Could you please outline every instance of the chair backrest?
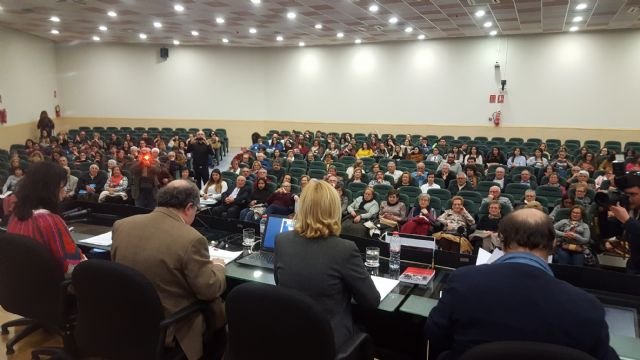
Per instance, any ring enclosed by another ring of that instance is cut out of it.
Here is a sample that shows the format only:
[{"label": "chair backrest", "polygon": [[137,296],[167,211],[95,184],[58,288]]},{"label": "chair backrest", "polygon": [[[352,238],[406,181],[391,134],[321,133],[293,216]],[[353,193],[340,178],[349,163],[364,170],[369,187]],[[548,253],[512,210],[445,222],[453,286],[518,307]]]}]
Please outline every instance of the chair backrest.
[{"label": "chair backrest", "polygon": [[[316,302],[303,294],[291,289],[258,283],[245,283],[233,289],[226,298],[226,312],[228,323],[228,345],[225,358],[231,360],[273,359],[333,360],[336,354],[333,331],[327,317]],[[255,329],[260,329],[258,334]],[[249,347],[247,341],[251,342]]]},{"label": "chair backrest", "polygon": [[296,167],[292,165],[292,167],[290,167],[287,173],[291,175],[293,177],[301,177],[301,176],[306,174],[306,168],[307,167],[303,168]]},{"label": "chair backrest", "polygon": [[61,289],[61,284],[64,280],[63,268],[46,246],[31,238],[9,233],[0,233],[0,304],[6,311],[35,320],[44,324],[49,324],[60,327],[63,323]]},{"label": "chair backrest", "polygon": [[457,193],[457,195],[462,197],[466,200],[471,200],[479,205],[482,202],[483,196],[479,193],[475,191],[463,190]]},{"label": "chair backrest", "polygon": [[576,349],[560,345],[546,343],[519,341],[503,341],[483,344],[472,348],[461,356],[459,360],[509,360],[513,359],[524,360],[537,360],[541,359],[550,360],[595,360],[595,358],[584,352]]},{"label": "chair backrest", "polygon": [[75,334],[79,353],[84,357],[96,357],[114,359],[154,359],[161,341],[160,323],[164,318],[163,308],[154,286],[145,276],[130,267],[110,261],[98,260],[89,260],[79,264],[71,275],[78,306],[77,324]]},{"label": "chair backrest", "polygon": [[526,190],[530,189],[530,186],[526,184],[516,183],[511,183],[507,185],[505,189],[505,193],[510,194],[519,195],[523,195],[526,191]]},{"label": "chair backrest", "polygon": [[323,179],[326,174],[326,171],[322,169],[315,169],[311,168],[313,169],[309,169],[308,174],[311,178],[318,179]]},{"label": "chair backrest", "polygon": [[363,183],[349,183],[347,186],[347,188],[351,190],[353,192],[358,192],[363,191],[368,187],[367,184]]},{"label": "chair backrest", "polygon": [[406,194],[409,198],[413,199],[417,197],[421,193],[421,189],[419,187],[415,186],[399,186],[398,190],[400,194]]},{"label": "chair backrest", "polygon": [[438,197],[441,201],[445,202],[452,198],[450,191],[446,189],[441,189],[433,188],[428,190],[428,194],[433,198],[434,197]]}]

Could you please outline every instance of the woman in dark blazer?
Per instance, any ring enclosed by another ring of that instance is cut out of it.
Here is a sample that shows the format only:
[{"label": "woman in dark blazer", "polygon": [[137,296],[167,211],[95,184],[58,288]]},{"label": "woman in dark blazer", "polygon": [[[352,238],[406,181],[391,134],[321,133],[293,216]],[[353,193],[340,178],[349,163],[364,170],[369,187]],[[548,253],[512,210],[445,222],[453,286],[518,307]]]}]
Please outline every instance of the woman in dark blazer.
[{"label": "woman in dark blazer", "polygon": [[380,301],[380,295],[365,268],[357,246],[352,242],[339,238],[341,227],[341,214],[340,199],[336,190],[328,182],[312,180],[302,192],[296,217],[295,230],[281,234],[277,237],[275,253],[274,274],[277,285],[298,290],[318,302],[329,319],[333,329],[337,349],[357,332],[352,320],[351,311],[351,301],[352,297],[362,308],[375,309]]}]

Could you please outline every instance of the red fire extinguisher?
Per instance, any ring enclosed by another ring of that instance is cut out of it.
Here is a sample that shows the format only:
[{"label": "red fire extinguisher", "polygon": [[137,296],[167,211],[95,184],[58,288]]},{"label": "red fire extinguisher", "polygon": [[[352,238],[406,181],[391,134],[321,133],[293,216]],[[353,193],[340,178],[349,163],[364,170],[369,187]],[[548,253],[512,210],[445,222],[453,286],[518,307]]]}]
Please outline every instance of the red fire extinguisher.
[{"label": "red fire extinguisher", "polygon": [[496,127],[500,126],[501,116],[501,111],[499,110],[495,112],[492,115],[493,122]]},{"label": "red fire extinguisher", "polygon": [[7,112],[5,108],[3,108],[0,104],[0,124],[6,124],[7,122]]},{"label": "red fire extinguisher", "polygon": [[56,118],[60,118],[61,116],[61,109],[59,105],[56,105],[54,111],[55,109],[55,114]]}]

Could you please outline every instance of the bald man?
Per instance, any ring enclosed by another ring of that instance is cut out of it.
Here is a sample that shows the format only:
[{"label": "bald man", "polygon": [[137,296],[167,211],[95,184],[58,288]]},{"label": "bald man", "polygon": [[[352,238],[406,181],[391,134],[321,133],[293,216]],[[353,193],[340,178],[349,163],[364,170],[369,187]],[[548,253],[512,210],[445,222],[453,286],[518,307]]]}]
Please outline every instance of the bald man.
[{"label": "bald man", "polygon": [[[498,230],[503,239],[505,255],[489,265],[461,267],[451,274],[436,307],[430,312],[426,325],[426,332],[429,340],[430,358],[447,359],[457,359],[468,350],[481,344],[499,341],[530,341],[562,345],[583,351],[598,359],[619,359],[617,354],[609,345],[609,334],[603,307],[594,296],[563,281],[557,280],[546,261],[553,250],[555,234],[551,219],[543,212],[533,209],[523,209],[510,214],[501,220]],[[468,299],[473,299],[471,306]]]}]

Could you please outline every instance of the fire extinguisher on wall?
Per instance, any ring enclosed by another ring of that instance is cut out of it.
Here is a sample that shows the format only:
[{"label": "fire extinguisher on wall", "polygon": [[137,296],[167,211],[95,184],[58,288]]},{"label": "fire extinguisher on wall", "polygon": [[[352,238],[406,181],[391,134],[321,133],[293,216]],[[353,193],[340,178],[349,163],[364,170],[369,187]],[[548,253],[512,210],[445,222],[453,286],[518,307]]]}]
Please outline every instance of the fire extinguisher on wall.
[{"label": "fire extinguisher on wall", "polygon": [[1,96],[0,99],[0,124],[6,124],[7,122],[7,110],[3,107]]},{"label": "fire extinguisher on wall", "polygon": [[495,127],[496,125],[496,127],[500,126],[501,118],[501,111],[499,110],[492,114],[492,119]]},{"label": "fire extinguisher on wall", "polygon": [[56,118],[60,118],[61,116],[61,109],[59,105],[56,105],[54,109],[55,110],[55,114]]}]

